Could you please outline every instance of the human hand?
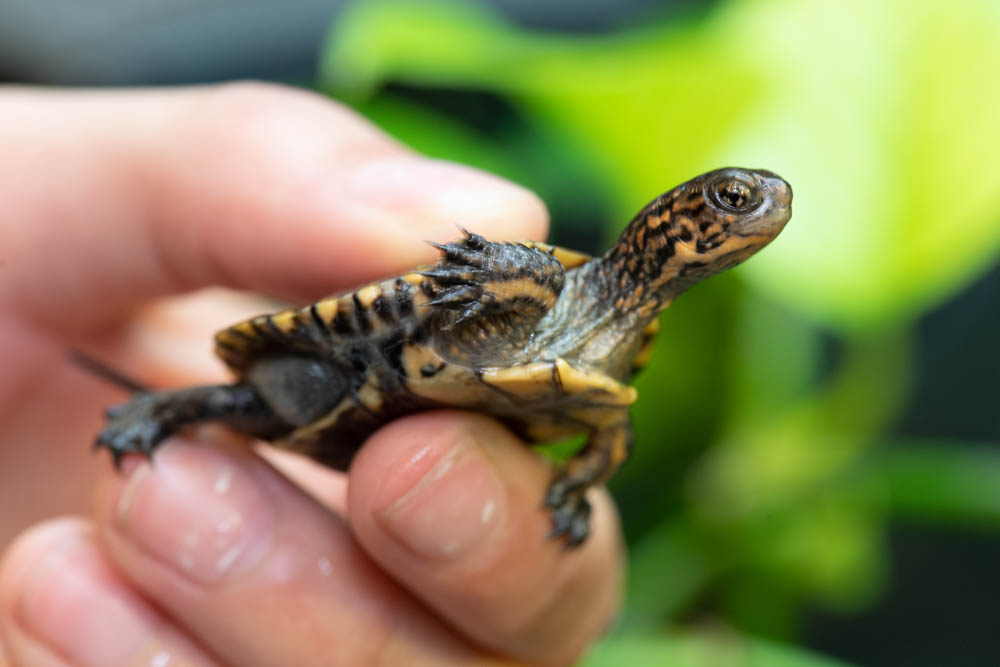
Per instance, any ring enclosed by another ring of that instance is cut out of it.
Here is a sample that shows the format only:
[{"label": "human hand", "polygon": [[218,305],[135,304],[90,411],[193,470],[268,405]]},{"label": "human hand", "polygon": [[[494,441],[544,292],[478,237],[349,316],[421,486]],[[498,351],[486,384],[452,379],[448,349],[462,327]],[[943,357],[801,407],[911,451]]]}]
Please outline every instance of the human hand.
[{"label": "human hand", "polygon": [[568,552],[545,538],[550,522],[539,503],[550,473],[544,462],[489,418],[459,413],[433,413],[397,420],[371,437],[346,476],[265,447],[256,452],[230,434],[203,428],[196,438],[175,438],[157,451],[155,465],[130,456],[122,476],[87,451],[104,407],[122,399],[120,391],[68,365],[67,349],[78,346],[157,387],[219,380],[222,366],[210,359],[211,332],[269,304],[221,289],[167,299],[211,284],[270,294],[302,302],[434,259],[423,239],[450,240],[460,224],[493,239],[542,238],[547,215],[536,198],[517,187],[473,170],[415,156],[351,112],[314,95],[255,83],[173,91],[113,92],[47,92],[13,88],[0,93],[0,193],[0,341],[5,367],[0,379],[1,545],[41,517],[80,512],[92,485],[98,489],[90,516],[43,521],[11,541],[0,565],[0,665],[234,664],[238,665],[568,663],[595,639],[617,609],[622,565],[618,521],[606,491],[593,490],[593,532],[584,547]]}]

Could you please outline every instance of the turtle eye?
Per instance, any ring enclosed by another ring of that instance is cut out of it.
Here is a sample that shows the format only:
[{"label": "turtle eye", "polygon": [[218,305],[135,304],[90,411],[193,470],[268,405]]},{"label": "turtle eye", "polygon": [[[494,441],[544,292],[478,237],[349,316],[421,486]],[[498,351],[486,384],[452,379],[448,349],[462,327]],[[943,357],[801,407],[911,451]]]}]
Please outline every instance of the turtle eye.
[{"label": "turtle eye", "polygon": [[756,183],[749,183],[740,178],[728,177],[716,182],[710,189],[710,196],[714,203],[724,210],[739,213],[747,212],[757,207],[760,202],[760,189]]}]

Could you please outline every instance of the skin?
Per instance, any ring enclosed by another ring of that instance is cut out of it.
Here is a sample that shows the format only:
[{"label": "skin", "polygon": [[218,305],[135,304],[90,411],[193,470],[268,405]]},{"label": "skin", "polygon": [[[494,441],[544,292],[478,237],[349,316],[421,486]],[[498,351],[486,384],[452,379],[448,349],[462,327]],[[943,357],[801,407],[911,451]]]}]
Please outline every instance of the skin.
[{"label": "skin", "polygon": [[543,238],[548,221],[544,208],[534,195],[491,176],[416,156],[344,108],[309,94],[258,83],[170,91],[62,92],[9,88],[0,92],[0,175],[5,203],[0,212],[0,345],[6,365],[0,377],[0,493],[3,554],[0,558],[0,665],[149,665],[168,656],[177,664],[568,664],[596,639],[618,608],[623,554],[617,517],[605,490],[592,490],[593,532],[585,545],[569,554],[543,537],[551,527],[537,500],[552,471],[504,428],[482,416],[439,412],[397,420],[368,440],[347,475],[330,472],[289,454],[255,449],[230,434],[208,428],[164,444],[153,465],[131,455],[117,475],[108,461],[87,451],[105,408],[125,395],[68,363],[67,348],[78,347],[158,387],[221,381],[226,375],[211,355],[212,331],[275,305],[230,290],[191,291],[214,284],[303,302],[434,259],[435,251],[421,240],[449,241],[457,223],[493,239]]}]

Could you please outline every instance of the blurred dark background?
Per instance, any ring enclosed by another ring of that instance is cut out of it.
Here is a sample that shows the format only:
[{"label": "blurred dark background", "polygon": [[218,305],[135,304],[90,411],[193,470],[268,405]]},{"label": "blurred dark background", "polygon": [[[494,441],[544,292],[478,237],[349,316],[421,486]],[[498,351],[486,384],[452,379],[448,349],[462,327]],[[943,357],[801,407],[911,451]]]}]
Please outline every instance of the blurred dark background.
[{"label": "blurred dark background", "polygon": [[684,2],[626,1],[434,3],[190,0],[131,1],[5,0],[0,4],[0,79],[10,82],[80,86],[182,84],[255,77],[315,88],[351,105],[421,151],[487,168],[536,189],[552,208],[554,243],[599,253],[642,201],[700,171],[727,163],[773,168],[794,184],[796,213],[788,230],[758,261],[698,288],[665,313],[654,364],[638,379],[637,456],[614,484],[632,551],[630,593],[620,630],[590,657],[591,664],[687,664],[745,636],[751,664],[827,664],[808,651],[863,665],[1000,665],[997,631],[1000,551],[1000,268],[999,94],[994,80],[1000,61],[1000,15],[989,0],[913,12],[907,3]]}]

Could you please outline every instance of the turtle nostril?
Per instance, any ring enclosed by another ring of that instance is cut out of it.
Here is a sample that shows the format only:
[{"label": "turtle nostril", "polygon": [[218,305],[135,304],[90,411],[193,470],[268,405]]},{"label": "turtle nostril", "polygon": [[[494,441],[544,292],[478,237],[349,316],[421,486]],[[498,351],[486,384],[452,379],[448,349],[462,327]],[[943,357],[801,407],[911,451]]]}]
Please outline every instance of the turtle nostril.
[{"label": "turtle nostril", "polygon": [[767,179],[767,187],[773,194],[774,204],[780,208],[786,208],[790,207],[793,195],[791,187],[789,183],[776,175],[773,175]]}]

